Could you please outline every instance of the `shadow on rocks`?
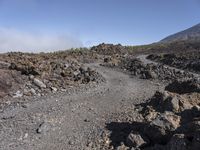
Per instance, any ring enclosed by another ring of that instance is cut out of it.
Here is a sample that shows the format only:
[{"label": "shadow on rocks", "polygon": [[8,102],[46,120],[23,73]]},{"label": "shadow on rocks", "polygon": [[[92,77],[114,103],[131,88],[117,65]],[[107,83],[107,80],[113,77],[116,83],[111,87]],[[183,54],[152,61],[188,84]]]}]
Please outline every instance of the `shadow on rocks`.
[{"label": "shadow on rocks", "polygon": [[134,147],[139,145],[140,147],[144,147],[148,145],[150,143],[147,137],[143,133],[143,129],[148,126],[148,124],[140,122],[126,123],[128,122],[111,122],[106,125],[106,127],[111,133],[109,138],[111,141],[110,145],[111,145],[115,148],[119,147],[120,145],[124,144],[129,147]]},{"label": "shadow on rocks", "polygon": [[[106,127],[111,133],[109,137],[110,141],[111,141],[110,146],[113,146],[115,150],[116,149],[120,149],[122,145],[128,149],[134,148],[140,150],[140,149],[147,150],[187,150],[191,149],[192,150],[196,150],[200,148],[200,141],[198,140],[200,137],[200,123],[199,119],[192,118],[186,123],[181,121],[180,127],[174,130],[169,130],[163,127],[167,125],[160,126],[157,126],[154,121],[145,123],[139,122],[128,123],[124,122],[112,122],[107,124]],[[189,112],[184,112],[187,113]]]},{"label": "shadow on rocks", "polygon": [[107,124],[106,127],[110,132],[109,138],[111,142],[110,145],[117,149],[121,148],[122,146],[128,148],[144,149],[176,150],[188,150],[192,149],[193,150],[200,149],[200,106],[195,104],[190,108],[179,106],[180,101],[176,96],[172,96],[167,93],[161,93],[157,92],[147,103],[141,104],[137,106],[139,111],[143,116],[144,120],[143,122],[112,122]]},{"label": "shadow on rocks", "polygon": [[200,86],[198,82],[199,81],[193,80],[191,80],[181,81],[176,80],[174,81],[167,86],[166,85],[165,90],[166,90],[170,92],[181,94],[183,94],[195,92],[200,92]]}]

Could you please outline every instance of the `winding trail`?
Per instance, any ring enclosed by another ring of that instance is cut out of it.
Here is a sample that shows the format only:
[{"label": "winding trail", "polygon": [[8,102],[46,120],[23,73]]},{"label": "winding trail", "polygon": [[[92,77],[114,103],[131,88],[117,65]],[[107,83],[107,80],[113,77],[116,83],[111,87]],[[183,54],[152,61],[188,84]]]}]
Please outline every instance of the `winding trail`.
[{"label": "winding trail", "polygon": [[136,77],[132,77],[119,71],[100,66],[97,64],[91,64],[90,66],[96,69],[106,79],[106,83],[82,92],[77,92],[70,94],[65,93],[50,95],[46,97],[39,97],[28,102],[22,105],[18,105],[9,107],[0,113],[0,149],[5,150],[68,150],[86,149],[88,141],[90,141],[94,137],[101,133],[101,130],[104,126],[109,114],[121,112],[123,111],[123,107],[142,102],[152,96],[157,89],[159,88],[156,81],[144,80],[139,79]]},{"label": "winding trail", "polygon": [[[143,80],[136,77],[133,77],[113,69],[100,66],[97,64],[89,64],[89,66],[97,70],[105,78],[106,82],[99,85],[93,88],[77,92],[70,93],[59,93],[41,97],[33,98],[29,101],[25,103],[19,103],[10,106],[0,113],[0,150],[67,150],[87,149],[88,142],[92,141],[95,137],[100,135],[106,123],[109,119],[109,114],[123,112],[123,108],[128,107],[134,104],[138,104],[151,97],[159,88],[163,88],[162,85],[157,84],[158,81]],[[145,64],[153,63],[154,64],[158,63],[145,58],[148,55],[141,55],[137,57]],[[165,65],[166,67],[180,71],[182,70],[171,67]],[[195,77],[200,75],[192,73]],[[23,99],[18,99],[18,101],[23,101]]]}]

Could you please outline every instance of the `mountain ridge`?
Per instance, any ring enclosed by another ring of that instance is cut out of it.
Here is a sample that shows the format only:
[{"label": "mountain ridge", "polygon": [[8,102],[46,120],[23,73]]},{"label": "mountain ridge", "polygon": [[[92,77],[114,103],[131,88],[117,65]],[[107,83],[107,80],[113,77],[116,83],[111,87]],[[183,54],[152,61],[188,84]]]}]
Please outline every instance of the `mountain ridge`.
[{"label": "mountain ridge", "polygon": [[198,40],[199,42],[200,38],[200,23],[197,24],[189,28],[184,30],[168,36],[160,41],[162,43],[166,43],[180,41],[196,41]]}]

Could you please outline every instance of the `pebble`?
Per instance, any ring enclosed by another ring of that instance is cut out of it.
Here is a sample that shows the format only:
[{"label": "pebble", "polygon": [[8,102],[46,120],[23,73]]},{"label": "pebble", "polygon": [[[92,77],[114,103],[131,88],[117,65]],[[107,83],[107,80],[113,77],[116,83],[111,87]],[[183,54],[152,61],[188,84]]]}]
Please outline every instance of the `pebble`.
[{"label": "pebble", "polygon": [[54,87],[51,87],[51,89],[53,92],[57,92],[58,89]]},{"label": "pebble", "polygon": [[44,122],[40,124],[36,131],[38,134],[44,133],[50,130],[51,126],[48,122]]},{"label": "pebble", "polygon": [[16,98],[24,96],[22,95],[24,94],[19,91],[18,90],[15,94],[14,92],[13,98]]},{"label": "pebble", "polygon": [[46,86],[43,82],[38,79],[34,78],[33,83],[40,88],[46,88]]},{"label": "pebble", "polygon": [[74,145],[74,141],[71,140],[67,143],[70,145]]},{"label": "pebble", "polygon": [[24,138],[24,139],[28,137],[28,133],[25,133]]}]

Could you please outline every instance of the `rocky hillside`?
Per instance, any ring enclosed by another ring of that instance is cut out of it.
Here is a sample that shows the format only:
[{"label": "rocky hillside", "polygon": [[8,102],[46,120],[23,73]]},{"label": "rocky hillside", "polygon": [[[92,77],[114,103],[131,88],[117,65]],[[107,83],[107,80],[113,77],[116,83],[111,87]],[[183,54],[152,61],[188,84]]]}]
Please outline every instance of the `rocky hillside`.
[{"label": "rocky hillside", "polygon": [[200,39],[200,24],[198,24],[190,28],[185,30],[169,36],[165,38],[162,40],[161,41],[161,42],[166,43],[178,41],[199,41]]},{"label": "rocky hillside", "polygon": [[200,72],[200,52],[198,51],[193,51],[191,52],[180,53],[174,54],[175,53],[165,54],[153,54],[148,56],[148,59],[150,59],[154,61],[160,62],[160,63],[164,64],[181,69],[182,69],[198,73]]}]

